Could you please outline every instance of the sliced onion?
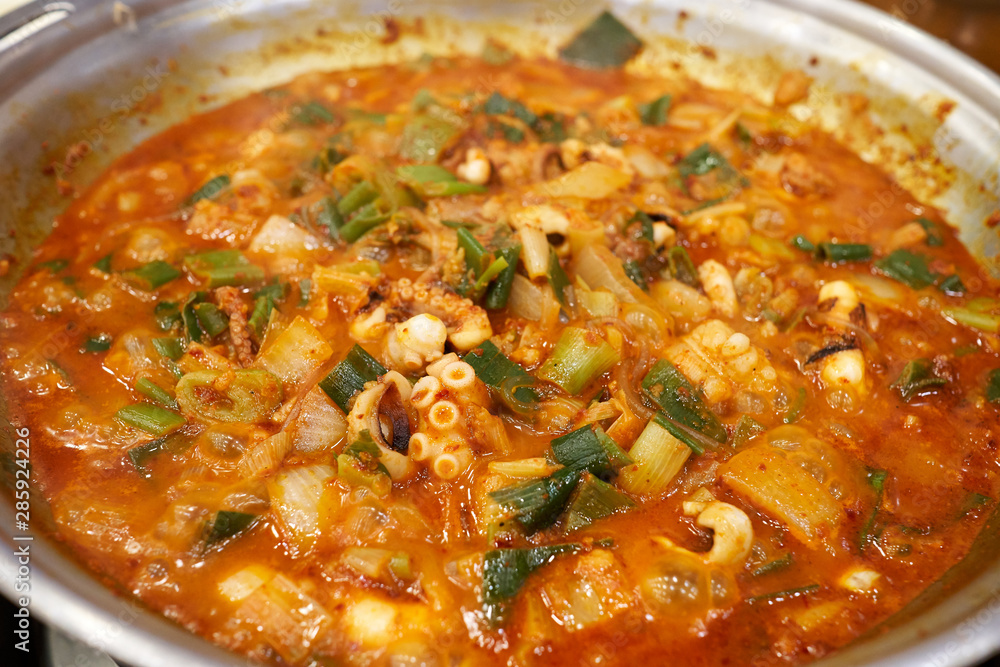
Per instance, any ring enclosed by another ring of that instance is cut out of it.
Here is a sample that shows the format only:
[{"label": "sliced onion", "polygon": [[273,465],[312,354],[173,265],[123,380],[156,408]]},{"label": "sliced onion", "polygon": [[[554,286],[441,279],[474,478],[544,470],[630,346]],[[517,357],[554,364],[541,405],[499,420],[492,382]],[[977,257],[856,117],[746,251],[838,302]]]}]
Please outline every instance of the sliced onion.
[{"label": "sliced onion", "polygon": [[328,465],[313,465],[292,468],[284,470],[268,482],[268,491],[271,498],[271,508],[287,544],[293,552],[301,553],[310,550],[315,543],[319,530],[320,504],[326,482],[336,476],[336,470]]},{"label": "sliced onion", "polygon": [[307,454],[334,449],[345,436],[347,429],[346,419],[337,406],[317,387],[313,387],[301,401],[300,410],[290,428],[294,436],[294,446],[297,451]]}]

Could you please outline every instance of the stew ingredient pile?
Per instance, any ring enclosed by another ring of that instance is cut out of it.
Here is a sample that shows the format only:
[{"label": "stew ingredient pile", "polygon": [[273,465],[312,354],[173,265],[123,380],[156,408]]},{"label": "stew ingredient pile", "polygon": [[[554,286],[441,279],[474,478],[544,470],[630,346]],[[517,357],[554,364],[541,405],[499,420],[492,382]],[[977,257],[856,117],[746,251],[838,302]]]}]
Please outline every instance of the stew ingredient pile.
[{"label": "stew ingredient pile", "polygon": [[551,61],[521,59],[492,43],[481,58],[428,58],[398,66],[310,75],[189,119],[121,158],[62,214],[1,315],[3,391],[33,435],[31,467],[65,544],[92,569],[193,632],[266,663],[295,665],[415,665],[686,664],[794,664],[808,662],[850,641],[899,609],[964,555],[998,497],[999,305],[996,283],[977,266],[936,211],[903,194],[876,219],[861,214],[895,184],[886,176],[786,110],[808,92],[809,79],[797,71],[785,75],[771,107],[740,94],[621,68],[642,43],[610,15],[603,15]]}]

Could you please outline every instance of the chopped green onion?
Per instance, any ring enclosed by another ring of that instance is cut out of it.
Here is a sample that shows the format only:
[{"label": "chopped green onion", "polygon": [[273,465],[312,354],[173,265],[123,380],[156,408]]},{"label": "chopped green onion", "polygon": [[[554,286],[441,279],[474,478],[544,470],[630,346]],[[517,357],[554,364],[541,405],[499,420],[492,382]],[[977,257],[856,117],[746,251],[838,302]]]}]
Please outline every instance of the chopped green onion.
[{"label": "chopped green onion", "polygon": [[676,421],[661,411],[654,414],[651,421],[667,431],[675,438],[688,447],[695,455],[702,455],[706,450],[717,451],[719,446],[716,441]]},{"label": "chopped green onion", "polygon": [[762,564],[751,571],[752,576],[757,577],[764,576],[785,569],[793,563],[794,559],[792,552],[788,552],[783,556]]},{"label": "chopped green onion", "polygon": [[399,153],[402,158],[421,163],[431,163],[436,161],[444,150],[458,134],[461,128],[444,118],[427,113],[415,116],[403,129]]},{"label": "chopped green onion", "polygon": [[758,595],[747,599],[748,604],[755,604],[761,602],[780,602],[789,599],[811,594],[819,590],[820,586],[818,583],[805,586]]},{"label": "chopped green onion", "polygon": [[146,403],[141,403],[127,406],[119,410],[116,414],[117,419],[129,425],[157,436],[162,436],[178,428],[184,424],[185,420],[181,415],[158,406]]},{"label": "chopped green onion", "polygon": [[985,393],[987,401],[991,403],[1000,403],[1000,369],[993,369],[987,376],[987,383]]},{"label": "chopped green onion", "polygon": [[538,400],[536,393],[532,387],[535,379],[524,368],[508,359],[491,341],[487,340],[478,347],[465,355],[462,360],[472,366],[477,377],[490,387],[500,389],[502,384],[508,380],[514,380],[521,384],[512,394],[520,401],[533,403]]},{"label": "chopped green onion", "polygon": [[378,190],[370,183],[366,181],[361,181],[352,188],[337,204],[337,210],[341,215],[346,217],[357,211],[366,205],[373,202],[378,198],[379,194]]},{"label": "chopped green onion", "polygon": [[349,405],[352,398],[363,389],[366,383],[375,380],[389,371],[358,345],[354,345],[345,359],[341,362],[320,382],[319,387],[346,413],[350,412]]},{"label": "chopped green onion", "polygon": [[668,421],[655,418],[649,421],[629,451],[629,455],[635,463],[623,468],[617,482],[627,491],[640,494],[655,494],[666,490],[680,472],[693,451],[698,452],[687,442],[680,439],[671,431],[666,428]]},{"label": "chopped green onion", "polygon": [[560,143],[568,138],[568,134],[566,128],[566,117],[560,113],[549,112],[541,115],[539,119],[535,124],[533,128],[538,136],[539,141],[543,143]]},{"label": "chopped green onion", "polygon": [[605,437],[611,444],[613,449],[609,449],[599,436],[593,425],[589,424],[553,440],[551,444],[556,460],[566,468],[580,470],[586,470],[598,477],[606,480],[612,478],[620,467],[632,463],[631,459],[609,438]]},{"label": "chopped green onion", "polygon": [[597,521],[637,507],[636,502],[613,486],[601,480],[589,473],[584,473],[570,502],[567,511],[566,518],[563,524],[563,532],[568,533],[588,526]]},{"label": "chopped green onion", "polygon": [[227,330],[229,325],[229,319],[215,304],[204,302],[193,306],[194,312],[201,330],[211,338],[216,336]]},{"label": "chopped green onion", "polygon": [[913,398],[932,388],[947,384],[947,379],[933,375],[933,365],[929,359],[916,359],[907,363],[897,380],[889,386],[898,389],[904,402],[908,402]]},{"label": "chopped green onion", "polygon": [[737,175],[736,171],[729,163],[723,155],[716,151],[707,143],[702,143],[683,158],[678,165],[678,169],[682,178],[686,179],[693,176],[701,176],[719,168],[726,176]]},{"label": "chopped green onion", "polygon": [[872,257],[872,249],[870,245],[864,244],[823,242],[818,245],[817,250],[817,255],[820,259],[834,263],[847,262],[861,262],[870,260]]},{"label": "chopped green onion", "polygon": [[576,66],[591,69],[604,69],[621,67],[638,53],[644,43],[636,36],[610,12],[604,11],[587,27],[575,36],[573,40],[559,51],[560,60]]},{"label": "chopped green onion", "polygon": [[397,174],[402,182],[424,198],[488,192],[488,188],[484,186],[461,181],[452,173],[440,166],[429,164],[417,164],[397,167]]},{"label": "chopped green onion", "polygon": [[171,394],[148,378],[143,377],[136,381],[135,387],[137,391],[151,400],[163,406],[175,410],[179,408]]},{"label": "chopped green onion", "polygon": [[798,420],[806,403],[807,394],[804,387],[799,387],[795,397],[789,406],[783,420],[784,424],[791,424]]},{"label": "chopped green onion", "polygon": [[508,268],[508,261],[502,257],[498,257],[493,261],[479,277],[473,285],[470,295],[475,302],[483,294],[490,282]]},{"label": "chopped green onion", "polygon": [[207,530],[205,541],[206,546],[211,546],[228,539],[234,537],[247,530],[258,519],[259,515],[234,511],[218,511]]},{"label": "chopped green onion", "polygon": [[158,328],[162,331],[169,331],[183,322],[179,306],[176,302],[168,302],[164,301],[157,304],[154,309],[154,315]]},{"label": "chopped green onion", "polygon": [[106,274],[111,274],[111,268],[112,252],[100,259],[92,265],[94,268]]},{"label": "chopped green onion", "polygon": [[984,312],[980,312],[969,308],[953,307],[946,307],[941,309],[942,315],[949,319],[966,326],[986,332],[993,333],[1000,331],[1000,315],[996,315]]},{"label": "chopped green onion", "polygon": [[696,288],[700,287],[700,280],[694,264],[685,248],[678,246],[673,246],[668,252],[668,264],[672,277],[689,286]]},{"label": "chopped green onion", "polygon": [[766,432],[766,427],[748,415],[742,415],[738,423],[733,439],[733,446],[738,448],[745,444],[761,433]]},{"label": "chopped green onion", "polygon": [[170,337],[160,337],[152,339],[152,344],[159,354],[171,360],[175,361],[181,357],[185,351],[185,347],[182,339]]},{"label": "chopped green onion", "polygon": [[978,493],[971,493],[963,503],[959,513],[958,518],[963,518],[974,510],[987,505],[994,501],[991,497]]},{"label": "chopped green onion", "polygon": [[184,260],[184,267],[198,277],[208,281],[208,287],[213,288],[223,286],[238,286],[262,281],[265,277],[263,269],[251,263],[239,250],[227,249],[206,252],[188,256]]},{"label": "chopped green onion", "polygon": [[264,331],[270,319],[271,314],[275,307],[273,299],[268,296],[260,296],[255,299],[254,306],[248,321],[248,325],[255,338],[259,343],[263,338]]},{"label": "chopped green onion", "polygon": [[85,341],[83,351],[89,353],[97,353],[109,350],[112,343],[112,337],[106,333],[101,333],[94,336],[90,337]]},{"label": "chopped green onion", "polygon": [[147,479],[153,476],[147,464],[149,460],[155,456],[165,452],[180,453],[193,443],[193,437],[183,431],[175,431],[164,436],[131,448],[127,452],[128,457],[138,473]]},{"label": "chopped green onion", "polygon": [[559,258],[554,249],[550,246],[550,255],[548,271],[548,280],[554,292],[557,299],[562,306],[567,307],[569,298],[566,292],[570,285],[569,279],[561,265]]},{"label": "chopped green onion", "polygon": [[367,232],[385,222],[392,216],[388,213],[380,213],[373,202],[362,207],[340,230],[341,237],[347,242],[352,243],[356,241]]},{"label": "chopped green onion", "polygon": [[318,211],[315,218],[317,223],[326,228],[330,237],[335,239],[340,237],[340,228],[346,223],[342,214],[341,214],[337,204],[332,197],[324,197],[318,204]]},{"label": "chopped green onion", "polygon": [[294,121],[304,125],[313,126],[322,123],[332,123],[336,121],[335,115],[320,102],[314,100],[292,107],[291,119]]},{"label": "chopped green onion", "polygon": [[198,415],[202,418],[227,422],[260,423],[271,415],[283,399],[282,383],[277,376],[265,370],[252,368],[241,368],[235,370],[222,390],[216,385],[225,372],[214,370],[196,371],[185,374],[178,382],[176,388],[176,400],[185,413]]},{"label": "chopped green onion", "polygon": [[516,100],[508,99],[495,90],[491,95],[484,103],[482,108],[484,113],[488,115],[511,115],[517,118],[530,127],[535,125],[539,119],[537,115],[520,102]]},{"label": "chopped green onion", "polygon": [[957,274],[953,274],[941,279],[937,284],[937,288],[941,291],[950,296],[960,296],[966,293],[966,289],[963,283]]},{"label": "chopped green onion", "polygon": [[647,292],[649,288],[647,284],[645,273],[642,268],[636,260],[628,260],[623,263],[623,268],[627,277],[639,287]]},{"label": "chopped green onion", "polygon": [[537,376],[558,385],[571,395],[576,395],[594,379],[611,369],[620,359],[618,352],[596,332],[576,327],[566,327],[556,344],[551,355],[539,370]]},{"label": "chopped green onion", "polygon": [[196,305],[204,302],[207,296],[205,292],[197,291],[190,294],[181,311],[182,319],[187,337],[192,341],[197,342],[201,342],[204,335],[195,310]]},{"label": "chopped green onion", "polygon": [[338,474],[344,481],[353,486],[364,486],[369,488],[379,497],[385,497],[391,490],[392,481],[385,466],[379,460],[381,452],[372,439],[368,431],[364,429],[361,433],[361,439],[353,443],[341,454],[337,456]]},{"label": "chopped green onion", "polygon": [[341,150],[336,146],[327,146],[321,150],[312,163],[312,167],[321,174],[325,174],[331,171],[333,167],[349,157],[349,153]]},{"label": "chopped green onion", "polygon": [[927,258],[904,249],[897,249],[887,256],[875,262],[876,269],[881,273],[904,284],[913,289],[919,290],[935,283],[937,276],[928,267]]},{"label": "chopped green onion", "polygon": [[484,247],[472,234],[468,229],[460,228],[456,230],[458,242],[458,246],[464,251],[464,257],[466,264],[468,270],[473,272],[474,277],[478,278],[484,270],[487,259],[489,255]]},{"label": "chopped green onion", "polygon": [[181,276],[181,272],[169,264],[161,260],[155,260],[136,269],[122,273],[122,277],[130,284],[145,291],[152,291],[167,283],[172,281]]},{"label": "chopped green onion", "polygon": [[209,180],[196,191],[186,200],[185,205],[190,206],[204,199],[214,199],[221,191],[230,186],[231,180],[229,175],[223,174]]},{"label": "chopped green onion", "polygon": [[556,557],[579,550],[580,544],[563,544],[536,547],[528,549],[497,549],[488,551],[484,556],[482,594],[484,612],[488,621],[495,626],[501,624],[504,620],[506,602],[517,595],[531,573],[552,562]]},{"label": "chopped green onion", "polygon": [[502,270],[487,291],[484,304],[487,309],[494,310],[504,308],[509,298],[513,283],[521,250],[521,245],[518,244],[499,249],[496,254],[507,262],[506,268]]},{"label": "chopped green onion", "polygon": [[672,100],[672,96],[668,94],[660,97],[648,103],[638,105],[638,109],[642,123],[651,126],[661,126],[666,124],[667,120],[667,116]]},{"label": "chopped green onion", "polygon": [[878,469],[869,470],[867,481],[874,491],[876,495],[874,504],[871,512],[865,522],[860,533],[859,540],[859,551],[863,553],[872,538],[872,530],[875,524],[877,515],[880,510],[884,493],[884,485],[888,475],[887,471]]},{"label": "chopped green onion", "polygon": [[299,295],[299,307],[304,307],[308,306],[312,287],[312,280],[309,278],[304,278],[298,281]]},{"label": "chopped green onion", "polygon": [[626,229],[630,227],[635,223],[639,223],[640,234],[638,238],[652,243],[654,240],[653,220],[650,216],[641,210],[637,210],[629,220],[625,224]]},{"label": "chopped green onion", "polygon": [[673,364],[665,360],[658,360],[643,380],[642,387],[646,394],[665,411],[670,418],[723,444],[728,440],[726,430],[717,417],[704,403],[687,380]]},{"label": "chopped green onion", "polygon": [[938,247],[943,246],[944,242],[943,237],[936,223],[924,217],[917,217],[914,221],[921,225],[925,231],[926,235],[926,245],[933,247]]},{"label": "chopped green onion", "polygon": [[798,235],[789,240],[789,244],[793,247],[801,251],[811,253],[816,251],[816,245],[812,243],[809,239],[802,235]]},{"label": "chopped green onion", "polygon": [[524,482],[494,491],[489,494],[497,503],[512,512],[513,517],[530,535],[553,524],[561,513],[580,478],[580,470],[572,468],[563,468],[544,478]]},{"label": "chopped green onion", "polygon": [[37,267],[40,269],[46,269],[53,274],[56,274],[64,270],[69,266],[70,262],[65,259],[56,259],[38,263]]}]

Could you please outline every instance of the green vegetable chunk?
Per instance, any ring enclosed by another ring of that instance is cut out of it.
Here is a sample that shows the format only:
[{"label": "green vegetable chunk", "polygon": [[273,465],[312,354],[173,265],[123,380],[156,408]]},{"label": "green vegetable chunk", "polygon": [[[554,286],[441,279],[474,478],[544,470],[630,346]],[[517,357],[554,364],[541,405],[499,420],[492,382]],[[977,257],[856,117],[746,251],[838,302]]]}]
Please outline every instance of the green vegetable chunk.
[{"label": "green vegetable chunk", "polygon": [[530,535],[553,524],[561,513],[580,478],[580,470],[572,468],[563,468],[544,478],[532,480],[491,492],[490,496],[499,504],[512,512],[513,516]]},{"label": "green vegetable chunk", "polygon": [[668,94],[660,97],[648,103],[638,105],[638,109],[642,123],[651,126],[661,126],[666,124],[668,112],[672,102],[672,96]]},{"label": "green vegetable chunk", "polygon": [[424,198],[488,192],[488,188],[484,186],[461,181],[452,173],[440,166],[431,164],[421,164],[397,167],[397,174],[402,182]]},{"label": "green vegetable chunk", "polygon": [[362,390],[367,382],[376,380],[387,372],[385,367],[358,345],[354,345],[344,360],[340,363],[320,382],[319,386],[346,414],[350,411],[349,406],[351,399]]},{"label": "green vegetable chunk", "polygon": [[873,530],[877,515],[880,509],[884,492],[884,485],[888,475],[888,471],[877,469],[871,469],[868,474],[868,483],[875,492],[875,501],[872,509],[861,530],[858,543],[859,547],[859,551],[863,553],[870,542],[874,539]]},{"label": "green vegetable chunk", "polygon": [[890,386],[897,389],[904,401],[908,402],[920,394],[947,383],[946,379],[933,374],[933,363],[927,359],[917,359],[907,363],[897,380]]},{"label": "green vegetable chunk", "polygon": [[654,365],[642,382],[643,389],[648,396],[665,411],[670,418],[723,444],[728,440],[726,430],[717,417],[704,403],[687,380],[673,364],[665,360],[659,360]]},{"label": "green vegetable chunk", "polygon": [[259,517],[255,514],[233,511],[218,511],[208,528],[205,542],[205,546],[211,546],[241,534],[252,526]]},{"label": "green vegetable chunk", "polygon": [[935,283],[937,275],[930,271],[926,257],[904,249],[897,249],[887,256],[876,261],[874,265],[879,272],[908,286],[913,289],[919,290]]},{"label": "green vegetable chunk", "polygon": [[733,438],[733,446],[738,448],[745,444],[761,433],[766,432],[766,427],[755,419],[747,415],[742,415],[738,423]]},{"label": "green vegetable chunk", "polygon": [[161,407],[146,403],[138,403],[121,408],[115,415],[117,419],[124,423],[157,436],[162,436],[182,426],[186,421],[181,415]]},{"label": "green vegetable chunk", "polygon": [[567,468],[585,470],[602,479],[611,479],[622,466],[632,464],[631,459],[599,428],[589,424],[553,440],[551,444],[556,460]]},{"label": "green vegetable chunk", "polygon": [[636,502],[613,486],[588,473],[584,473],[570,502],[563,526],[563,532],[567,533],[584,528],[599,520],[627,511],[636,507]]},{"label": "green vegetable chunk", "polygon": [[275,375],[260,369],[238,369],[232,372],[235,376],[220,385],[219,380],[225,374],[221,371],[197,371],[185,374],[178,382],[176,389],[176,400],[185,413],[193,414],[205,419],[229,422],[259,423],[266,419],[278,407],[284,395],[280,380]]},{"label": "green vegetable chunk", "polygon": [[513,392],[516,398],[522,401],[537,401],[537,395],[531,387],[535,382],[535,378],[519,365],[509,360],[491,341],[487,340],[478,347],[465,355],[462,360],[472,366],[477,376],[488,386],[499,389],[505,381],[516,381],[520,386]]},{"label": "green vegetable chunk", "polygon": [[817,256],[821,259],[834,263],[847,262],[861,262],[870,260],[872,256],[872,249],[870,245],[865,244],[843,243],[823,242],[818,245],[817,252]]},{"label": "green vegetable chunk", "polygon": [[484,611],[489,622],[494,625],[500,625],[504,619],[506,602],[518,594],[530,574],[545,565],[550,563],[558,556],[575,552],[580,548],[580,544],[563,544],[521,549],[497,549],[486,552],[483,565],[483,575],[482,598]]},{"label": "green vegetable chunk", "polygon": [[607,11],[601,14],[569,43],[559,51],[560,60],[576,66],[591,69],[604,69],[621,67],[638,53],[644,43],[613,15]]},{"label": "green vegetable chunk", "polygon": [[230,176],[226,174],[222,174],[211,179],[204,184],[186,200],[185,205],[190,206],[204,199],[213,199],[231,184],[231,180]]},{"label": "green vegetable chunk", "polygon": [[208,287],[212,288],[224,286],[238,286],[256,283],[262,281],[265,276],[263,269],[251,263],[238,249],[210,251],[189,256],[184,259],[184,267],[196,276],[208,281]]},{"label": "green vegetable chunk", "polygon": [[169,264],[161,260],[156,260],[133,270],[121,273],[124,280],[134,287],[147,291],[153,291],[165,284],[172,281],[181,276],[181,272]]},{"label": "green vegetable chunk", "polygon": [[985,393],[986,399],[991,403],[1000,403],[1000,369],[992,369],[987,376],[987,383]]},{"label": "green vegetable chunk", "polygon": [[577,327],[567,327],[556,344],[552,353],[537,373],[539,378],[555,383],[572,395],[577,395],[595,378],[610,370],[620,359],[618,352],[597,333]]},{"label": "green vegetable chunk", "polygon": [[138,392],[153,401],[168,408],[176,410],[178,407],[177,403],[168,391],[158,385],[148,378],[143,377],[136,381],[135,387]]},{"label": "green vegetable chunk", "polygon": [[89,353],[97,353],[109,350],[112,343],[112,338],[109,334],[101,333],[87,338],[82,351]]},{"label": "green vegetable chunk", "polygon": [[516,273],[517,265],[521,250],[521,243],[498,250],[497,255],[506,261],[506,266],[497,276],[487,290],[484,303],[486,308],[492,310],[500,309],[505,307],[509,298]]}]

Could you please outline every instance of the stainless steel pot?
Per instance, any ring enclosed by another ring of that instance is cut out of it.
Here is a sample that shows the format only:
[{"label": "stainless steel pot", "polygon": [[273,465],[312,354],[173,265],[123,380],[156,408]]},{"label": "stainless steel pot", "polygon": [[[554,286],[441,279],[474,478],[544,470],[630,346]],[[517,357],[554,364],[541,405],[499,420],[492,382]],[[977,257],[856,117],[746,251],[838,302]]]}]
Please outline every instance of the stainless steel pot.
[{"label": "stainless steel pot", "polygon": [[[64,2],[34,2],[0,19],[0,254],[25,257],[50,228],[51,216],[67,203],[56,194],[54,178],[83,185],[124,150],[191,113],[310,70],[414,58],[424,51],[439,53],[477,49],[488,32],[525,51],[547,53],[598,10],[590,0],[551,2],[452,0],[371,0],[318,2],[249,0],[104,2],[75,0]],[[807,0],[723,0],[692,6],[678,0],[619,0],[608,3],[652,42],[643,58],[649,66],[677,62],[692,75],[719,85],[762,91],[777,74],[776,62],[809,68],[823,84],[795,113],[814,118],[866,158],[875,160],[921,197],[945,209],[970,248],[995,272],[998,235],[981,223],[998,204],[1000,148],[1000,78],[898,19],[843,0],[813,4]],[[128,594],[97,582],[49,534],[52,524],[42,497],[31,495],[29,528],[21,530],[16,523],[12,475],[7,475],[0,511],[0,589],[34,619],[42,619],[134,666],[246,664],[130,601]],[[865,664],[946,666],[971,665],[1000,650],[1000,515],[993,515],[968,557],[903,611],[823,664],[828,666]],[[838,92],[866,92],[885,134],[849,124],[837,112]],[[408,35],[390,46],[381,45],[382,17],[430,16],[423,38]],[[0,396],[0,454],[10,460],[19,446],[21,415]],[[0,279],[0,304],[16,273]],[[29,621],[29,643],[37,651],[40,638]]]}]

